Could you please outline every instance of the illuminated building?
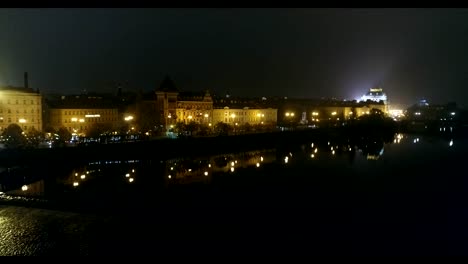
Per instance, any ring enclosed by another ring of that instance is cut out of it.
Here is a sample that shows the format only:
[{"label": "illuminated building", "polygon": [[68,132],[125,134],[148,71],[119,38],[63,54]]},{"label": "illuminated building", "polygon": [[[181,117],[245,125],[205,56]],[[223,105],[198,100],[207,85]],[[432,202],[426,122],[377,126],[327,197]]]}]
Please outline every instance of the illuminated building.
[{"label": "illuminated building", "polygon": [[158,118],[158,123],[167,130],[178,122],[186,123],[195,122],[201,124],[208,124],[212,122],[212,117],[213,101],[209,92],[207,91],[203,93],[181,92],[177,89],[173,81],[167,76],[157,91],[156,89],[156,114]]},{"label": "illuminated building", "polygon": [[25,87],[13,87],[9,86],[0,88],[0,130],[4,129],[11,124],[17,124],[25,131],[32,129],[42,131],[42,97],[39,92],[28,87],[27,74],[25,72]]},{"label": "illuminated building", "polygon": [[72,133],[83,136],[96,124],[106,125],[110,129],[115,129],[123,123],[123,118],[119,118],[118,109],[110,102],[101,97],[79,96],[71,96],[69,97],[63,96],[60,100],[50,102],[49,109],[49,125],[56,130],[62,127],[64,127]]},{"label": "illuminated building", "polygon": [[241,108],[231,108],[226,106],[222,108],[217,108],[213,109],[213,123],[223,122],[232,125],[241,125],[247,123],[252,125],[259,124],[277,124],[277,109],[267,108],[251,108],[247,107]]},{"label": "illuminated building", "polygon": [[177,122],[182,122],[186,124],[192,121],[201,124],[207,124],[212,123],[213,100],[208,90],[204,93],[179,93],[178,97],[177,104],[176,112]]},{"label": "illuminated building", "polygon": [[387,95],[384,93],[382,88],[371,88],[366,94],[361,97],[360,101],[364,101],[365,102],[368,100],[378,102],[382,101],[385,105],[387,102]]}]

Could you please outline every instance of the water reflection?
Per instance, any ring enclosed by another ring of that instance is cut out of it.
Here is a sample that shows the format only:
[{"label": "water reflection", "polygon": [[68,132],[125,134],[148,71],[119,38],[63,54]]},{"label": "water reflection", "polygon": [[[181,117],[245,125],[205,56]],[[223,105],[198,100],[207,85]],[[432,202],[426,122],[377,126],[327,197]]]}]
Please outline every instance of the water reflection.
[{"label": "water reflection", "polygon": [[[197,184],[208,185],[226,177],[234,176],[245,180],[256,175],[263,175],[264,172],[275,173],[279,170],[288,168],[292,169],[308,164],[312,167],[322,163],[337,164],[342,160],[352,165],[360,155],[369,162],[375,162],[385,155],[387,147],[391,144],[398,146],[403,143],[419,142],[419,138],[415,137],[405,141],[409,137],[397,133],[394,138],[386,140],[374,138],[361,138],[357,140],[341,139],[316,140],[300,145],[285,145],[271,149],[233,153],[203,157],[182,157],[165,161],[157,160],[105,160],[89,162],[80,166],[64,167],[56,171],[50,171],[47,176],[35,181],[33,175],[42,175],[31,173],[34,168],[6,168],[1,173],[2,192],[11,195],[45,197],[49,199],[77,199],[81,197],[89,197],[90,203],[93,199],[106,201],[110,201],[118,197],[122,199],[144,195],[150,195],[163,190],[186,184]],[[452,138],[448,144],[450,148],[454,145]]]}]

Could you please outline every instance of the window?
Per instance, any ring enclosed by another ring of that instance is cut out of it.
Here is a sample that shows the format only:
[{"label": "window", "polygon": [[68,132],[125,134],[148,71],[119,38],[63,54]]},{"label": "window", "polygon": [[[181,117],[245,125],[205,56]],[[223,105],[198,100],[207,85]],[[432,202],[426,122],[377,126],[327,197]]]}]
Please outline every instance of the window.
[{"label": "window", "polygon": [[34,103],[34,101],[32,99],[31,102],[32,106]]},{"label": "window", "polygon": [[8,117],[8,122],[11,123],[11,117]]},{"label": "window", "polygon": [[26,105],[26,100],[23,100],[23,104]]},{"label": "window", "polygon": [[25,108],[23,112],[26,114],[27,112],[27,110]]},{"label": "window", "polygon": [[8,99],[7,102],[7,104],[10,104],[10,99]]},{"label": "window", "polygon": [[15,100],[15,103],[18,104],[18,100]]},{"label": "window", "polygon": [[19,114],[19,110],[17,108],[16,113]]},{"label": "window", "polygon": [[31,114],[35,113],[34,112],[34,109],[31,109]]}]

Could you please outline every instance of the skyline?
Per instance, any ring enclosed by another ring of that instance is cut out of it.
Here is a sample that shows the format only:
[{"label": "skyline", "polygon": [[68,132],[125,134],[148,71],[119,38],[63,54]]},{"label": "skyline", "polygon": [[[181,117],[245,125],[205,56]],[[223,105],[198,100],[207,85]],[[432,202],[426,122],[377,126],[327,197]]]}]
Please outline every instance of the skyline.
[{"label": "skyline", "polygon": [[240,96],[334,97],[353,100],[379,84],[388,95],[390,103],[410,105],[423,98],[435,103],[454,101],[463,106],[468,106],[468,93],[464,86],[468,64],[468,54],[465,48],[468,41],[468,14],[466,9],[212,9],[1,9],[0,14],[0,33],[9,38],[0,44],[0,85],[23,86],[23,72],[29,72],[29,86],[45,93],[78,93],[82,91],[114,92],[119,82],[125,90],[131,91],[156,89],[166,75],[170,75],[180,90],[191,91],[208,89],[217,94],[229,93]]}]

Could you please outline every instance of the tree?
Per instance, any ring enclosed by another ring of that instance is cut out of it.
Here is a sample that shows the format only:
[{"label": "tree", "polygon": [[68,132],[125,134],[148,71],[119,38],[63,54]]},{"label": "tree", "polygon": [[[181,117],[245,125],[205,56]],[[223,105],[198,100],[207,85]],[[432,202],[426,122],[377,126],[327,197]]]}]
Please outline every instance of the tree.
[{"label": "tree", "polygon": [[24,147],[27,143],[27,141],[24,135],[23,131],[19,125],[15,124],[10,124],[4,131],[2,135],[6,140],[6,144],[5,144],[7,148],[20,148]]},{"label": "tree", "polygon": [[67,141],[71,140],[72,134],[64,127],[60,127],[57,132],[57,133],[59,137],[59,141],[62,143],[66,142]]},{"label": "tree", "polygon": [[90,128],[87,134],[88,137],[97,139],[98,138],[103,134],[105,134],[110,133],[112,129],[112,125],[108,123],[94,123]]},{"label": "tree", "polygon": [[231,131],[232,133],[233,127],[228,124],[222,122],[218,122],[215,126],[215,133],[217,133],[219,135],[228,135]]},{"label": "tree", "polygon": [[184,133],[186,130],[186,125],[182,122],[177,122],[174,127],[173,129],[175,133],[180,134]]},{"label": "tree", "polygon": [[32,147],[36,147],[40,144],[39,143],[43,141],[44,137],[44,133],[43,133],[39,131],[34,128],[32,128],[28,131],[27,136],[28,146]]},{"label": "tree", "polygon": [[199,124],[194,121],[189,122],[186,126],[186,131],[188,131],[190,136],[193,136],[194,132],[196,132],[198,130],[199,126]]}]

